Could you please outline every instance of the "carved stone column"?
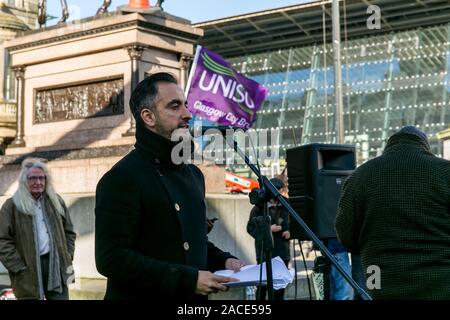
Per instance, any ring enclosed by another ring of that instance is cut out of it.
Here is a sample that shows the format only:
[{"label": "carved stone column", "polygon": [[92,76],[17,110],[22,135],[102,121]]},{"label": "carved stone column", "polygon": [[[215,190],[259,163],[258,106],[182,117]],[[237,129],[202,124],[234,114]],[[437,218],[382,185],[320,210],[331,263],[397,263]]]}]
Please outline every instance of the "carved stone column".
[{"label": "carved stone column", "polygon": [[[139,61],[141,58],[144,48],[144,47],[137,45],[133,45],[129,47],[128,46],[127,50],[131,60],[131,92],[133,92],[139,82]],[[123,136],[127,136],[134,135],[136,131],[136,123],[133,115],[131,112],[130,117],[130,127],[127,131]]]},{"label": "carved stone column", "polygon": [[25,147],[24,134],[24,87],[25,81],[24,77],[25,71],[25,66],[21,65],[23,66],[18,66],[13,68],[16,80],[16,100],[17,106],[16,115],[17,127],[16,134],[15,138],[9,147]]},{"label": "carved stone column", "polygon": [[193,60],[193,56],[191,55],[181,54],[180,57],[180,67],[181,71],[180,78],[180,86],[184,89],[186,89],[187,82],[189,74],[189,70],[192,62]]}]

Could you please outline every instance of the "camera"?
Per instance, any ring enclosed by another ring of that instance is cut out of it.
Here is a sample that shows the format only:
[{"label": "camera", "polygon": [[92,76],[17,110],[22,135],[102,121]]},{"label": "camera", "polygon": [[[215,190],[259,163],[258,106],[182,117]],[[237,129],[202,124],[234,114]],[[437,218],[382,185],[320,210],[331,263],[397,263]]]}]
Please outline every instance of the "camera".
[{"label": "camera", "polygon": [[[266,187],[265,189],[256,188],[252,189],[252,190],[249,195],[250,203],[254,205],[264,205],[264,203],[271,201],[269,200],[274,200],[276,199],[273,194],[269,191],[270,189]],[[271,179],[270,179],[270,183],[278,190],[280,190],[285,187],[285,184],[281,179],[277,178],[273,178]],[[265,179],[264,184],[266,185],[269,181]]]}]

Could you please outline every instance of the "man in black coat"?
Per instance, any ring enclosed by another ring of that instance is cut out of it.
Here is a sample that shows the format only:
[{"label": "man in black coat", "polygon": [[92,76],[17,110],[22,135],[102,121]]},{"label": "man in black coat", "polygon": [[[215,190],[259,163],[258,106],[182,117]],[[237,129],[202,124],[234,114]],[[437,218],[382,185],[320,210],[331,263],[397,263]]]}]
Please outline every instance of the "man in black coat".
[{"label": "man in black coat", "polygon": [[207,238],[204,176],[195,165],[174,164],[171,157],[172,149],[177,143],[170,140],[172,134],[176,129],[187,130],[191,114],[188,110],[183,91],[173,76],[166,73],[156,73],[140,82],[131,95],[130,107],[136,122],[136,147],[101,178],[96,191],[96,221],[95,232],[96,242],[95,251],[97,270],[108,279],[105,299],[172,299],[195,300],[214,292],[227,290],[223,283],[237,280],[215,275],[209,271],[224,269],[239,270],[244,263],[214,246]]}]

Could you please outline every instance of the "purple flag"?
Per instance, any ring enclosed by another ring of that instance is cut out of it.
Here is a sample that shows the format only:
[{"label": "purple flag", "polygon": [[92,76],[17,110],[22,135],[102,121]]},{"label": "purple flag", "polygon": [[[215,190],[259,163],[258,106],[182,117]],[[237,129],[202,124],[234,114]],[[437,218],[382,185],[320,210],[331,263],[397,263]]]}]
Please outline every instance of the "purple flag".
[{"label": "purple flag", "polygon": [[190,112],[217,123],[245,129],[249,129],[256,119],[256,113],[260,108],[268,92],[267,89],[258,83],[242,75],[233,68],[219,55],[198,45],[187,87],[187,101]]}]

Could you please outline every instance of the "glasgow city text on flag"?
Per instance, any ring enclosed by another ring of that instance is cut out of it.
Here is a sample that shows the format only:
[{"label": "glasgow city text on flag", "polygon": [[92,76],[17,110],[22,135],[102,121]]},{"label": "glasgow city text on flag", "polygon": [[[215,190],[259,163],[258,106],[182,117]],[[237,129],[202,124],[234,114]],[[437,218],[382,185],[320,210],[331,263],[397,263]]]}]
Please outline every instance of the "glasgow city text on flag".
[{"label": "glasgow city text on flag", "polygon": [[226,61],[219,55],[205,48],[198,46],[186,89],[188,106],[190,111],[194,114],[220,124],[241,128],[245,130],[250,128],[253,123],[256,119],[256,113],[260,108],[268,92],[268,90],[260,84],[244,76],[238,72]]}]

